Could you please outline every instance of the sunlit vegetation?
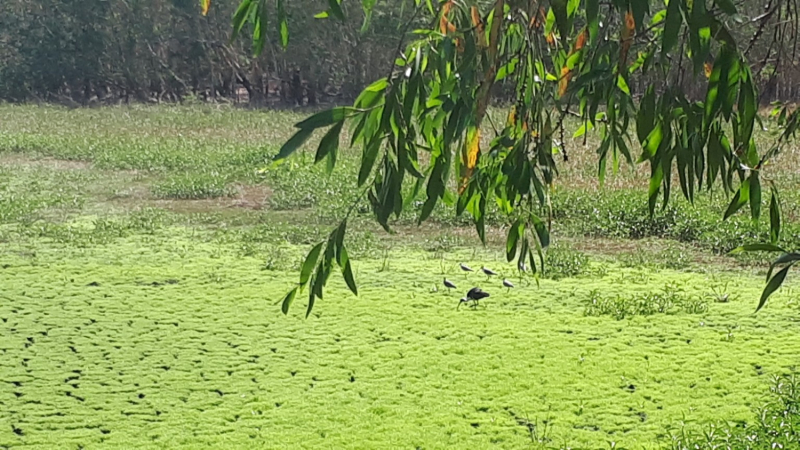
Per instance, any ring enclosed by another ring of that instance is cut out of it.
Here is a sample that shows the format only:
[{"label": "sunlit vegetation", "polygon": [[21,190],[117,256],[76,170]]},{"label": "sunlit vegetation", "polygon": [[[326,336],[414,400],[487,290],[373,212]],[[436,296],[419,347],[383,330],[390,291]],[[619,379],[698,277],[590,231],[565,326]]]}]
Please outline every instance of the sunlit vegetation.
[{"label": "sunlit vegetation", "polygon": [[[538,279],[506,262],[503,221],[488,219],[486,248],[477,241],[471,225],[445,208],[434,210],[432,225],[415,226],[416,203],[410,202],[391,236],[371,223],[368,205],[358,205],[346,242],[360,294],[353,297],[342,279],[333,277],[328,292],[306,320],[307,295],[298,295],[288,316],[281,314],[280,299],[293,284],[308,247],[324,238],[353,197],[346,197],[358,156],[344,150],[334,173],[302,163],[302,152],[276,168],[267,161],[278,149],[262,142],[288,138],[295,115],[216,108],[117,108],[93,110],[3,106],[0,110],[0,299],[0,446],[117,448],[139,446],[252,448],[281,442],[286,447],[582,448],[711,449],[713,445],[755,442],[766,450],[775,441],[789,448],[796,442],[796,389],[792,377],[800,342],[796,332],[797,284],[790,279],[757,316],[752,313],[764,282],[763,261],[725,254],[739,232],[761,233],[768,227],[745,220],[711,226],[726,198],[704,195],[694,207],[677,198],[671,209],[648,219],[646,200],[638,203],[630,192],[647,178],[625,166],[601,188],[580,175],[591,171],[591,159],[582,157],[580,139],[567,143],[574,156],[554,197],[556,241],[547,253],[549,264]],[[473,284],[492,294],[477,308],[456,308],[459,299]],[[459,263],[496,270],[500,277],[461,273]],[[796,230],[795,199],[788,194],[786,230]],[[198,186],[218,186],[225,191],[211,199]],[[797,175],[788,170],[777,177],[791,184]],[[446,276],[459,287],[451,293],[441,283]],[[501,276],[514,282],[513,290],[502,287]],[[165,195],[165,185],[186,195]],[[797,158],[795,148],[781,158]]]}]

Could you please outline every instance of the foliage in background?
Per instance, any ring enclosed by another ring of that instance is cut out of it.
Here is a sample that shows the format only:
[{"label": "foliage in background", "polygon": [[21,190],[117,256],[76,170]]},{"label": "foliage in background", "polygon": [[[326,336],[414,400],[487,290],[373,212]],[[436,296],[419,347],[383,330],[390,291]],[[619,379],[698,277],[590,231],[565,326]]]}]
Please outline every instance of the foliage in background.
[{"label": "foliage in background", "polygon": [[[681,194],[692,203],[697,192],[718,184],[733,196],[724,214],[725,220],[747,205],[754,221],[761,216],[762,195],[769,195],[770,243],[742,246],[743,251],[780,250],[780,199],[764,168],[798,130],[798,112],[785,107],[777,112],[783,131],[767,149],[759,149],[752,134],[759,121],[757,84],[747,54],[752,46],[738,40],[730,30],[742,19],[736,5],[727,0],[705,1],[672,0],[665,6],[646,0],[618,0],[602,4],[597,0],[553,0],[546,2],[516,0],[416,2],[414,17],[424,15],[430,24],[414,31],[414,39],[399,52],[392,71],[366,88],[350,107],[337,107],[315,114],[296,124],[297,133],[284,144],[275,160],[285,160],[319,129],[327,129],[317,148],[315,163],[325,160],[330,171],[336,163],[341,132],[346,121],[356,124],[349,144],[361,146],[363,153],[357,183],[371,204],[376,220],[389,232],[391,216],[399,217],[407,200],[402,188],[406,181],[427,194],[417,222],[426,221],[440,200],[471,216],[479,236],[484,242],[487,205],[496,203],[508,222],[507,257],[521,269],[542,270],[544,249],[548,246],[551,211],[550,187],[558,173],[557,155],[564,158],[564,118],[574,114],[583,122],[575,137],[594,130],[600,134],[597,175],[602,182],[609,164],[616,168],[621,158],[634,165],[634,147],[642,148],[636,163],[647,163],[651,170],[648,200],[651,217],[659,204],[665,209],[671,197],[673,174],[678,175]],[[489,148],[481,149],[482,126],[495,84],[501,80],[513,86],[512,107],[504,124],[490,123],[493,134]],[[310,280],[308,272],[320,260],[308,309],[327,278],[334,256],[330,250],[320,259],[320,244],[311,251],[297,289],[303,289]],[[775,264],[788,264],[766,286],[759,307],[781,284],[789,267],[797,261],[791,253],[776,260]],[[768,13],[796,21],[790,2],[775,1]],[[706,86],[704,100],[694,101],[683,88],[684,79]],[[631,87],[634,73],[656,80],[635,97]],[[251,20],[257,29],[265,24],[259,14],[242,14],[234,17],[234,29]],[[340,0],[331,0],[326,14],[344,20]],[[260,34],[253,35],[256,50],[264,46]],[[763,31],[760,27],[749,42],[754,43]],[[253,1],[244,0],[241,7],[252,8]],[[364,2],[365,12],[375,5]]]},{"label": "foliage in background", "polygon": [[[43,101],[77,105],[88,105],[127,102],[185,102],[194,99],[213,101],[246,101],[257,107],[268,103],[295,104],[290,80],[298,69],[302,84],[319,101],[351,101],[369,80],[380,76],[398,37],[391,34],[405,13],[396,2],[383,2],[375,8],[370,21],[375,26],[363,32],[359,11],[348,12],[348,23],[337,28],[306,13],[318,5],[318,0],[283,1],[280,10],[273,0],[258,10],[268,22],[264,28],[245,27],[243,31],[257,33],[265,51],[256,58],[251,43],[244,39],[231,40],[230,25],[238,4],[232,1],[200,2],[195,0],[10,0],[0,2],[0,99],[12,101]],[[281,50],[280,41],[288,38],[288,26],[304,33],[293,33],[285,52]]]}]

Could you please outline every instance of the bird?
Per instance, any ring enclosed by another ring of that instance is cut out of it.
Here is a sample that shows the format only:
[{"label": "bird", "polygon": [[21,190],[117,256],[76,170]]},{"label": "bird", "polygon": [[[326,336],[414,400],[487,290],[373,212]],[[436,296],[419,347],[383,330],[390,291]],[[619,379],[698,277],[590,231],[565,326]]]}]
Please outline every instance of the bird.
[{"label": "bird", "polygon": [[444,278],[443,282],[444,286],[448,288],[449,289],[453,289],[457,288],[455,284],[449,280],[445,278]]},{"label": "bird", "polygon": [[507,289],[507,292],[509,292],[511,288],[514,288],[514,284],[510,281],[507,279],[503,279],[503,287],[504,285]]},{"label": "bird", "polygon": [[465,272],[465,277],[467,272],[473,272],[474,270],[468,266],[462,263],[458,264],[460,265],[461,270]]},{"label": "bird", "polygon": [[487,279],[492,276],[495,275],[497,275],[497,273],[490,269],[485,267],[486,266],[482,266],[481,269],[483,272],[483,273],[487,275]]},{"label": "bird", "polygon": [[481,290],[479,287],[474,287],[468,291],[465,297],[460,299],[457,309],[459,309],[461,304],[464,303],[473,302],[473,307],[477,307],[479,300],[486,298],[490,296],[490,294]]}]

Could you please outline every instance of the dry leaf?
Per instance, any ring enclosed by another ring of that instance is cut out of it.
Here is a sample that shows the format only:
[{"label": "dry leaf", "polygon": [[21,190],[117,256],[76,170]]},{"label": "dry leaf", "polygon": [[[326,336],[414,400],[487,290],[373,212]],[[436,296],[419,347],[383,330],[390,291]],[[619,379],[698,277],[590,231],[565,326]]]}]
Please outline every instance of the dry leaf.
[{"label": "dry leaf", "polygon": [[561,75],[559,79],[559,96],[563,96],[566,92],[572,74],[566,65],[561,68]]},{"label": "dry leaf", "polygon": [[633,37],[634,36],[636,23],[630,8],[625,15],[625,23],[621,35],[621,47],[619,69],[621,71],[627,67],[627,56],[632,43]]},{"label": "dry leaf", "polygon": [[480,152],[480,130],[475,127],[470,127],[468,131],[466,146],[466,151],[463,155],[464,170],[459,189],[459,195],[463,192],[467,185],[470,178],[473,173],[477,163]]}]

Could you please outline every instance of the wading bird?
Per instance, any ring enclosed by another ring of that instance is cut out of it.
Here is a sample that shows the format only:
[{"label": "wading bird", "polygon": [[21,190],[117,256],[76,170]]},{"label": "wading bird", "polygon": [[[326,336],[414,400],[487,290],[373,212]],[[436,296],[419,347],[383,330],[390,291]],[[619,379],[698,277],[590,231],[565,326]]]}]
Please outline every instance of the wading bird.
[{"label": "wading bird", "polygon": [[486,266],[482,266],[481,269],[483,273],[487,275],[487,279],[492,276],[497,275],[499,275],[497,273],[490,269],[485,267]]},{"label": "wading bird", "polygon": [[477,287],[472,287],[474,288],[470,289],[464,298],[460,299],[457,309],[457,311],[462,303],[474,302],[472,304],[473,308],[477,307],[479,300],[489,297],[490,295]]},{"label": "wading bird", "polygon": [[468,266],[462,263],[459,264],[461,270],[465,272],[465,278],[467,272],[473,272],[474,270]]},{"label": "wading bird", "polygon": [[456,285],[452,282],[449,280],[445,278],[443,281],[444,286],[448,288],[449,289],[455,289],[456,287]]},{"label": "wading bird", "polygon": [[507,292],[509,292],[511,288],[514,288],[514,284],[510,281],[507,279],[503,279],[503,286],[507,288]]}]

